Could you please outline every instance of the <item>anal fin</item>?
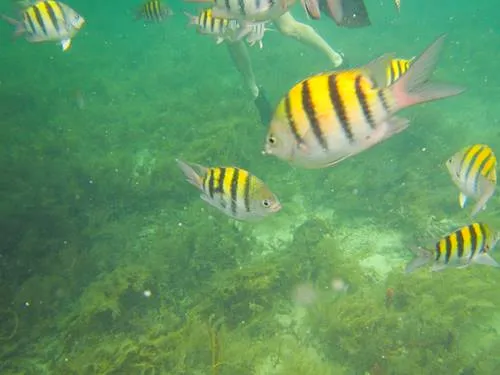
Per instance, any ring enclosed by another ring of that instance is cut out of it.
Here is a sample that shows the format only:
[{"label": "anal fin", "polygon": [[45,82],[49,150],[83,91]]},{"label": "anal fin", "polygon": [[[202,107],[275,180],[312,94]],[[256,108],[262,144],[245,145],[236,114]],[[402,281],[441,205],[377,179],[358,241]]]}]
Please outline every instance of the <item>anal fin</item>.
[{"label": "anal fin", "polygon": [[62,39],[60,43],[63,51],[67,51],[70,48],[71,44],[71,39],[69,38],[65,39]]}]

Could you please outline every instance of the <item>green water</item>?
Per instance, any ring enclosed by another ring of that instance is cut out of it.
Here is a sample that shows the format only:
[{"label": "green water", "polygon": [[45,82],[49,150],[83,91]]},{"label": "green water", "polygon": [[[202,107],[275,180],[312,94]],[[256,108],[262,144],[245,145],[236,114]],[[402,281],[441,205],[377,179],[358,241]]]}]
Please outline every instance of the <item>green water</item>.
[{"label": "green water", "polygon": [[[404,110],[412,125],[407,131],[333,168],[318,170],[296,169],[279,160],[261,155],[266,132],[225,47],[185,26],[184,8],[195,13],[197,5],[171,3],[176,15],[163,24],[146,26],[132,19],[136,2],[73,1],[69,2],[88,22],[75,38],[71,50],[64,54],[57,45],[11,41],[12,25],[0,22],[0,152],[1,178],[0,309],[0,374],[344,375],[500,374],[499,270],[481,265],[432,273],[426,268],[405,276],[404,267],[411,257],[410,246],[429,244],[456,227],[472,221],[458,205],[458,191],[449,178],[443,161],[464,146],[485,142],[500,153],[497,63],[499,58],[498,5],[490,0],[403,1],[400,16],[390,1],[367,1],[373,26],[361,29],[340,29],[330,20],[308,21],[299,5],[292,14],[315,27],[335,49],[340,49],[353,67],[389,51],[410,59],[444,31],[449,34],[435,77],[467,87],[461,96]],[[237,223],[205,204],[185,181],[174,160],[178,157],[208,166],[235,165],[249,170],[264,180],[279,197],[284,209],[260,223]],[[274,31],[265,35],[264,48],[249,50],[258,82],[264,86],[273,104],[298,80],[330,68],[324,56]],[[477,218],[500,229],[497,194]],[[317,298],[305,307],[294,299],[297,288],[313,290]],[[9,1],[0,4],[0,13],[15,14]],[[347,288],[334,290],[336,280]]]}]

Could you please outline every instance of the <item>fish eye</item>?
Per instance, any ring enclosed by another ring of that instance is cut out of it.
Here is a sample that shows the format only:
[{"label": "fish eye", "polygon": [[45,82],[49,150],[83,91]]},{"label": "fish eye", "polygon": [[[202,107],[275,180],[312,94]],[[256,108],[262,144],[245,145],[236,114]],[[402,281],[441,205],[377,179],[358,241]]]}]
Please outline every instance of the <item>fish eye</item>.
[{"label": "fish eye", "polygon": [[271,203],[269,199],[266,199],[262,201],[262,205],[266,208],[269,208],[271,205]]},{"label": "fish eye", "polygon": [[276,138],[272,135],[271,134],[268,138],[268,142],[272,145],[274,145],[276,142]]}]

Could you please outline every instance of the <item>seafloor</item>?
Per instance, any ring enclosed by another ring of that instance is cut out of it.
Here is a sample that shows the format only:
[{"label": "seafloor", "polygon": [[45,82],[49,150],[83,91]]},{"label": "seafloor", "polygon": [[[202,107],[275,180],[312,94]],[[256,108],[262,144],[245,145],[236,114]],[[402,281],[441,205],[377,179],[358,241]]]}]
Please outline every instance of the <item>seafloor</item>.
[{"label": "seafloor", "polygon": [[[483,142],[500,151],[499,124],[500,80],[497,67],[500,53],[496,2],[490,1],[431,1],[403,0],[400,16],[389,0],[368,2],[373,26],[362,29],[338,29],[328,18],[313,24],[354,66],[362,64],[388,51],[409,58],[421,52],[439,33],[449,34],[435,77],[467,87],[461,96],[405,110],[413,125],[404,133],[331,169],[299,170],[261,154],[265,131],[225,48],[185,27],[181,4],[172,4],[176,15],[165,24],[145,26],[131,20],[134,3],[93,1],[72,3],[89,21],[66,54],[53,44],[35,45],[22,40],[11,42],[11,25],[0,23],[0,151],[1,179],[0,308],[0,374],[7,374],[338,375],[424,375],[435,374],[488,375],[500,373],[499,270],[481,265],[433,273],[426,268],[405,276],[404,265],[411,257],[411,246],[428,246],[451,229],[471,222],[468,211],[458,208],[458,191],[449,178],[443,161],[464,146]],[[200,201],[198,192],[187,184],[174,162],[176,157],[206,165],[236,165],[249,170],[266,181],[284,205],[282,211],[258,224],[236,223]],[[323,56],[275,32],[267,33],[263,50],[250,50],[256,74],[274,103],[292,84],[310,74],[330,69]],[[499,229],[499,196],[494,196],[477,218]],[[11,4],[2,2],[0,12],[13,15]],[[293,13],[306,20],[298,6]]]}]

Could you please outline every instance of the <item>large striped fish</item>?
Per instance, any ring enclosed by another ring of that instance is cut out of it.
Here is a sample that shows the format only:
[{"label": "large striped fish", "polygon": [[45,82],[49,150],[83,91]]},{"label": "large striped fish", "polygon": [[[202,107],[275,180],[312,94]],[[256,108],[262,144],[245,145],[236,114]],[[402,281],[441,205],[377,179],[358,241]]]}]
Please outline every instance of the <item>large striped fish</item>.
[{"label": "large striped fish", "polygon": [[412,260],[406,267],[406,272],[410,272],[426,264],[434,259],[433,271],[441,270],[449,266],[460,266],[464,267],[472,263],[476,263],[499,267],[500,265],[487,253],[494,248],[498,240],[498,235],[494,233],[488,225],[484,223],[473,223],[457,230],[447,235],[436,243],[434,250],[430,250],[422,248],[417,248],[417,257]]},{"label": "large striped fish", "polygon": [[438,56],[445,39],[444,34],[434,42],[418,57],[413,61],[407,72],[391,85],[386,86],[386,70],[392,56],[385,55],[363,67],[351,70],[322,73],[306,79],[295,85],[279,103],[274,113],[265,142],[264,154],[273,155],[292,164],[308,168],[321,168],[334,165],[379,143],[406,129],[408,125],[408,120],[394,116],[401,109],[425,102],[460,94],[464,89],[448,85],[431,83],[430,78],[436,65]]},{"label": "large striped fish", "polygon": [[203,200],[232,217],[239,220],[252,221],[263,218],[280,210],[281,206],[278,199],[262,181],[247,171],[239,168],[231,167],[219,167],[209,168],[195,164],[189,164],[180,160],[176,161],[184,174],[188,182],[197,187],[202,192],[201,197]]},{"label": "large striped fish", "polygon": [[477,201],[470,215],[475,216],[481,209],[485,208],[487,202],[495,191],[497,179],[496,172],[497,160],[492,150],[488,145],[477,144],[465,148],[455,154],[447,160],[446,166],[454,183],[456,184],[460,191],[459,196],[459,204],[463,209],[469,196]]},{"label": "large striped fish", "polygon": [[71,45],[71,40],[82,27],[85,22],[84,18],[67,5],[58,1],[48,0],[38,0],[22,9],[21,16],[22,20],[15,20],[2,14],[3,19],[16,26],[15,36],[25,35],[26,40],[33,43],[40,42],[57,41],[61,44],[63,51],[68,50]]}]

